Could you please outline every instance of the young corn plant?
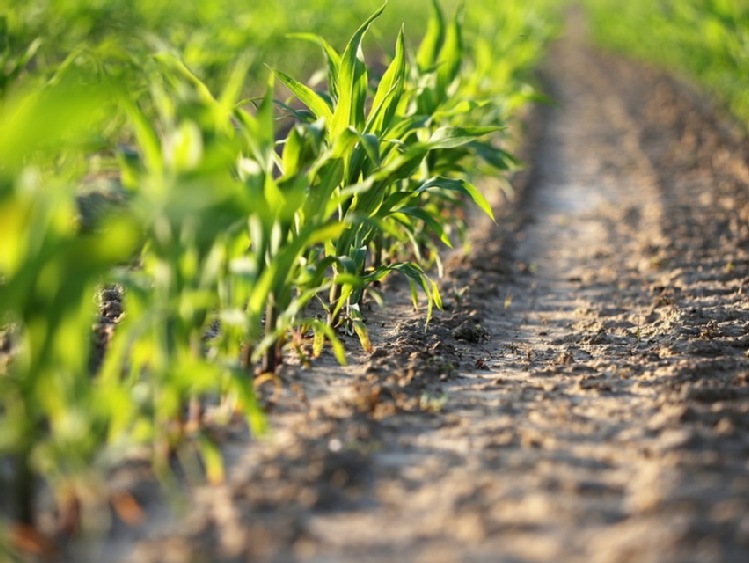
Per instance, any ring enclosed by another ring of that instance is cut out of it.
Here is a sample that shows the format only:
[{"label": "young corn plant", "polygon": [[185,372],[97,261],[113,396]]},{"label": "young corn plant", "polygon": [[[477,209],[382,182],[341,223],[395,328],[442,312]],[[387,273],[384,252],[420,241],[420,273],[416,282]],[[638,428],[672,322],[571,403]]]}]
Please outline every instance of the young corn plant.
[{"label": "young corn plant", "polygon": [[[333,261],[333,281],[329,301],[329,318],[332,326],[339,325],[341,312],[346,312],[343,319],[357,332],[364,346],[368,348],[368,339],[360,308],[364,288],[392,272],[400,272],[409,278],[413,288],[420,287],[427,296],[427,317],[431,317],[432,307],[442,305],[436,284],[428,277],[419,263],[412,261],[383,264],[381,260],[381,233],[387,232],[402,240],[412,237],[414,224],[423,224],[444,242],[449,242],[440,223],[417,203],[421,195],[439,190],[464,193],[490,213],[489,206],[481,194],[465,180],[444,177],[418,178],[418,171],[432,152],[458,148],[482,136],[497,131],[496,127],[431,127],[431,116],[420,113],[419,107],[404,103],[409,74],[403,29],[397,39],[394,57],[371,97],[368,88],[368,68],[361,55],[361,42],[373,22],[382,14],[384,6],[361,24],[341,55],[321,37],[306,35],[301,37],[321,44],[327,63],[327,93],[317,92],[278,70],[274,71],[279,78],[323,125],[328,149],[342,158],[343,166],[338,175],[328,175],[325,182],[311,187],[310,201],[338,200],[338,218],[345,226],[337,240],[326,245],[326,256]],[[439,77],[439,88],[446,89],[457,63],[450,60],[450,72]],[[347,283],[351,279],[360,280],[357,284]],[[436,110],[438,106],[434,105],[424,109]],[[372,257],[372,246],[378,256]]]},{"label": "young corn plant", "polygon": [[558,33],[562,4],[551,6],[552,2],[546,2],[543,10],[520,0],[504,2],[500,0],[485,0],[487,7],[497,15],[493,18],[484,18],[480,11],[467,13],[469,25],[473,28],[471,66],[467,74],[466,95],[479,101],[483,109],[482,115],[489,120],[509,121],[522,108],[534,100],[547,101],[532,85],[530,73],[538,64],[550,39]]},{"label": "young corn plant", "polygon": [[45,477],[56,494],[63,532],[79,526],[81,510],[99,478],[95,470],[119,416],[117,411],[122,397],[117,388],[89,376],[90,325],[95,313],[94,290],[112,266],[131,258],[139,240],[132,221],[123,216],[110,218],[105,228],[96,233],[84,234],[76,226],[75,191],[77,174],[65,166],[65,157],[80,151],[107,110],[111,111],[111,89],[61,82],[54,85],[8,94],[0,109],[0,127],[3,131],[0,147],[0,323],[16,324],[17,351],[6,374],[0,374],[0,456],[10,456],[13,462],[14,518],[25,529],[37,526],[36,494],[39,477]]},{"label": "young corn plant", "polygon": [[319,342],[328,337],[340,361],[345,362],[341,346],[332,330],[315,319],[300,320],[305,305],[324,288],[326,263],[314,265],[308,260],[310,250],[338,236],[345,226],[333,214],[330,201],[311,201],[309,193],[340,174],[340,157],[334,153],[324,153],[322,143],[324,132],[320,124],[295,126],[284,141],[280,156],[275,152],[272,81],[255,115],[241,109],[236,109],[235,114],[244,143],[238,167],[238,174],[253,205],[251,213],[247,216],[247,230],[242,234],[245,250],[233,255],[229,262],[230,278],[226,293],[229,298],[225,321],[239,318],[246,341],[244,353],[244,366],[247,370],[259,360],[261,373],[274,373],[281,362],[281,350],[287,334],[301,324],[311,325]]},{"label": "young corn plant", "polygon": [[464,65],[463,6],[459,5],[451,21],[446,20],[439,3],[435,0],[426,33],[415,54],[415,64],[410,67],[408,87],[401,102],[402,114],[421,123],[414,138],[418,142],[439,140],[444,142],[432,146],[411,176],[402,180],[401,191],[419,196],[403,201],[413,218],[399,213],[395,216],[403,223],[413,254],[419,262],[430,267],[435,264],[441,273],[438,244],[451,245],[456,230],[459,238],[464,226],[460,219],[459,210],[469,199],[488,209],[480,194],[469,182],[470,170],[475,164],[476,148],[489,145],[485,137],[501,130],[497,122],[487,123],[478,115],[484,109],[465,93],[465,80],[462,70]]},{"label": "young corn plant", "polygon": [[255,212],[247,191],[232,171],[241,145],[232,122],[233,108],[242,85],[243,65],[238,65],[221,98],[217,100],[202,82],[172,55],[159,55],[152,73],[149,106],[157,110],[159,118],[152,124],[142,108],[124,99],[141,157],[123,160],[123,176],[131,193],[130,204],[143,229],[145,240],[139,268],[122,273],[120,280],[126,288],[127,316],[104,363],[103,377],[113,381],[123,380],[130,387],[139,410],[138,422],[132,429],[138,439],[153,442],[156,468],[161,475],[167,476],[170,453],[178,451],[187,432],[193,432],[210,480],[221,481],[223,472],[218,451],[201,428],[201,397],[230,392],[242,397],[242,407],[251,427],[258,432],[264,423],[253,398],[250,380],[239,375],[226,360],[209,361],[204,335],[218,319],[221,307],[220,286],[226,267],[226,247],[233,230]]}]

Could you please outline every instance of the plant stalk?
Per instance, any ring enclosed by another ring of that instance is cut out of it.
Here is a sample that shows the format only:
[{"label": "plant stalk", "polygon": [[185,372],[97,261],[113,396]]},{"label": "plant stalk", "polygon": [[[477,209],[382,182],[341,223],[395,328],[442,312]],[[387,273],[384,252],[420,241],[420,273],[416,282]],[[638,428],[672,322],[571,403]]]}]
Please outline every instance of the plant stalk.
[{"label": "plant stalk", "polygon": [[18,453],[15,477],[15,483],[14,492],[16,509],[18,522],[23,525],[34,528],[36,524],[35,493],[35,476],[30,463],[30,455],[31,453],[29,448],[24,448]]},{"label": "plant stalk", "polygon": [[[280,357],[279,341],[275,340],[264,353],[262,365],[262,373],[275,373],[280,364]],[[265,326],[265,330],[266,336],[270,336],[274,331],[278,321],[279,313],[275,296],[271,294],[266,305]]]}]

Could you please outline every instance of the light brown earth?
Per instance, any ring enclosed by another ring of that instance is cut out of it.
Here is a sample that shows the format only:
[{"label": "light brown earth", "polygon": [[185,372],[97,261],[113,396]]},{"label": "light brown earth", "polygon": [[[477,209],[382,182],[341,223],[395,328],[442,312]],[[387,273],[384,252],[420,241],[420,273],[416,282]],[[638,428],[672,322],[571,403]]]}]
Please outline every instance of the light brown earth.
[{"label": "light brown earth", "polygon": [[185,503],[184,517],[166,518],[163,509],[151,508],[152,517],[137,531],[118,531],[93,561],[177,562],[301,561],[310,562],[383,561],[628,562],[749,561],[749,272],[749,151],[746,139],[732,130],[694,90],[658,71],[592,50],[579,41],[576,27],[553,47],[542,78],[558,105],[541,109],[528,136],[529,171],[516,177],[517,198],[497,204],[497,225],[479,221],[473,231],[471,257],[452,259],[444,286],[447,309],[424,330],[421,318],[407,310],[407,292],[396,285],[385,308],[368,314],[376,349],[371,358],[355,357],[351,369],[335,370],[331,358],[310,370],[286,369],[283,390],[267,395],[273,434],[263,442],[235,439],[228,444],[231,473],[226,485],[197,487]]}]

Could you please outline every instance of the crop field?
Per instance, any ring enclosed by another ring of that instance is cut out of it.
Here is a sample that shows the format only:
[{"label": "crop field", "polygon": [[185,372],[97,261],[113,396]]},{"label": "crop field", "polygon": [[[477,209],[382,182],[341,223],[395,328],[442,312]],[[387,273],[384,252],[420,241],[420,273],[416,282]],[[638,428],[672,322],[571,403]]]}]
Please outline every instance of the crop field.
[{"label": "crop field", "polygon": [[[598,40],[608,47],[626,51],[647,61],[652,61],[680,71],[705,86],[746,123],[749,118],[749,85],[747,81],[746,66],[749,59],[749,4],[740,0],[687,0],[683,2],[631,2],[617,9],[617,17],[612,17],[614,3],[592,0],[588,3],[591,14],[591,21]],[[644,28],[648,33],[640,33]]]},{"label": "crop field", "polygon": [[737,0],[633,2],[539,0],[239,1],[0,0],[0,561],[499,561],[656,560],[745,561],[749,555],[749,441],[749,313],[744,294],[749,273],[749,74],[749,8]]}]

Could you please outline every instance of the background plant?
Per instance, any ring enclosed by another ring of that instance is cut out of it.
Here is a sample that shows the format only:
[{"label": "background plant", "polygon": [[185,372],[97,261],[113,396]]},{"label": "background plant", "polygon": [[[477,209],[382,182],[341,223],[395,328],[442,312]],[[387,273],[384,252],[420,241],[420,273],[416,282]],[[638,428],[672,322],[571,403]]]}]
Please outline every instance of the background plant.
[{"label": "background plant", "polygon": [[97,140],[89,137],[87,129],[99,123],[110,105],[111,88],[84,86],[77,83],[63,83],[39,90],[14,92],[3,100],[0,123],[4,133],[0,146],[0,280],[0,322],[15,324],[14,336],[19,348],[8,373],[0,375],[0,455],[11,455],[15,464],[14,513],[19,522],[30,527],[36,523],[34,475],[43,474],[54,483],[60,496],[73,495],[83,477],[95,464],[122,399],[116,388],[98,384],[87,376],[91,319],[96,307],[93,298],[95,286],[112,266],[127,259],[135,251],[138,240],[133,223],[126,217],[111,218],[100,234],[83,234],[76,225],[75,192],[79,155]]},{"label": "background plant", "polygon": [[613,9],[614,3],[606,1],[591,1],[585,3],[590,19],[590,26],[597,41],[610,48],[629,52],[640,58],[683,71],[706,87],[744,121],[749,120],[749,84],[746,71],[749,58],[749,4],[733,0],[666,0],[658,2],[634,1]]}]

